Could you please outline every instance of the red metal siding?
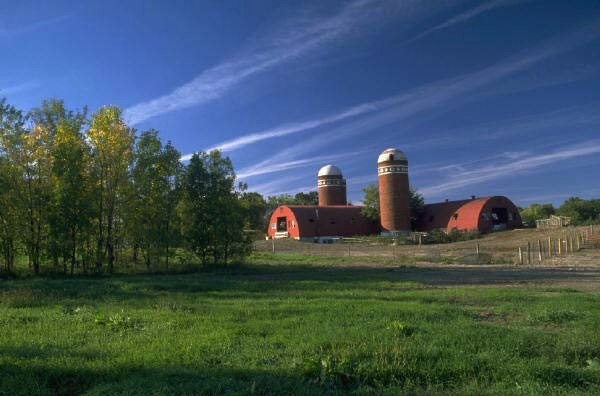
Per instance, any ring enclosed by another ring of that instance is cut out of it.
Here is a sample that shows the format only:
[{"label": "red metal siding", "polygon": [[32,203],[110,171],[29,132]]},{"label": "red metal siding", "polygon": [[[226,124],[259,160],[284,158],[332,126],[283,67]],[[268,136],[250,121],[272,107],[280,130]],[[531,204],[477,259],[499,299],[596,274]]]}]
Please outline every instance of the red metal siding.
[{"label": "red metal siding", "polygon": [[476,230],[485,233],[493,231],[492,208],[499,208],[505,209],[510,216],[506,227],[510,229],[520,227],[522,224],[518,209],[508,198],[501,196],[495,196],[470,200],[454,201],[425,205],[425,209],[419,223],[419,231],[430,231],[434,229],[446,229],[450,230],[454,228],[467,231]]},{"label": "red metal siding", "polygon": [[[272,224],[276,223],[278,217],[286,217],[288,228],[289,237],[296,238],[328,237],[341,236],[347,237],[357,235],[367,235],[376,234],[379,230],[377,222],[366,218],[361,214],[362,206],[284,206],[277,207],[271,216],[269,224],[268,235],[273,238],[277,230],[272,228]],[[291,225],[295,223],[295,227]]]}]

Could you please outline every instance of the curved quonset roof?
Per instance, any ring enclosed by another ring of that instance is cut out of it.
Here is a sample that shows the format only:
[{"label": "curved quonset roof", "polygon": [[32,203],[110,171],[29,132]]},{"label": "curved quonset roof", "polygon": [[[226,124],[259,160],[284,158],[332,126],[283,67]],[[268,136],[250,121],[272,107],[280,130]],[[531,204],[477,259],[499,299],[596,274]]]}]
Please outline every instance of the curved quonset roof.
[{"label": "curved quonset roof", "polygon": [[342,176],[342,174],[341,170],[337,166],[329,164],[330,165],[323,166],[320,170],[319,169],[318,176]]},{"label": "curved quonset roof", "polygon": [[379,231],[379,222],[366,218],[362,213],[363,206],[301,206],[283,205],[275,209],[270,219],[268,233],[269,236],[274,236],[275,232],[272,226],[278,223],[280,219],[284,219],[287,224],[287,231],[291,238],[336,237],[344,237],[358,235],[366,235],[377,234]]},{"label": "curved quonset roof", "polygon": [[401,160],[407,160],[407,158],[405,154],[401,151],[395,148],[388,148],[381,153],[378,158],[378,163]]},{"label": "curved quonset roof", "polygon": [[[425,205],[424,212],[421,219],[419,227],[420,231],[430,231],[436,229],[440,229],[477,230],[481,232],[489,232],[494,230],[494,226],[500,223],[506,224],[507,228],[513,228],[520,227],[522,224],[518,209],[507,197],[501,196],[489,197],[467,200],[443,202],[439,203]],[[497,214],[497,210],[505,211],[507,218],[503,220],[494,218]]]}]

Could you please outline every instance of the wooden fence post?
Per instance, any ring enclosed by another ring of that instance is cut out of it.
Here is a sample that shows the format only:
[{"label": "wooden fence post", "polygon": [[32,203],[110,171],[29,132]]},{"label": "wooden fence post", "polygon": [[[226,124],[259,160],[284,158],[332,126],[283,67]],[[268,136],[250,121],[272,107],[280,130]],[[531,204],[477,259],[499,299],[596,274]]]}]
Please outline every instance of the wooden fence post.
[{"label": "wooden fence post", "polygon": [[562,255],[562,239],[558,238],[557,241],[557,255],[560,256]]},{"label": "wooden fence post", "polygon": [[275,253],[275,239],[273,235],[272,240],[272,253]]},{"label": "wooden fence post", "polygon": [[476,253],[477,259],[479,262],[480,254],[480,247],[479,242],[476,242]]},{"label": "wooden fence post", "polygon": [[552,257],[552,242],[551,237],[548,237],[548,257]]},{"label": "wooden fence post", "polygon": [[570,250],[572,254],[574,251],[574,243],[572,235],[571,237],[570,235],[569,240]]},{"label": "wooden fence post", "polygon": [[581,238],[580,234],[577,234],[577,251],[580,251],[581,249]]},{"label": "wooden fence post", "polygon": [[519,261],[520,265],[523,265],[523,253],[522,248],[520,245],[518,248]]},{"label": "wooden fence post", "polygon": [[538,239],[538,260],[541,264],[542,260],[542,245],[541,240]]},{"label": "wooden fence post", "polygon": [[527,242],[527,261],[528,265],[531,265],[531,243],[529,242]]}]

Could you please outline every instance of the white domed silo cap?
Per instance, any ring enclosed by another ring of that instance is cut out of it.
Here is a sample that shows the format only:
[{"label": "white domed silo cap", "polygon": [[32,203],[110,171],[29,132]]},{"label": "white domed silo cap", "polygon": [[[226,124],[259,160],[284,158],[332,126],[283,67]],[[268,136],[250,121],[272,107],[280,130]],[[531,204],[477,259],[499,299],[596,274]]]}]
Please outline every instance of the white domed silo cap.
[{"label": "white domed silo cap", "polygon": [[407,160],[407,158],[405,154],[401,151],[395,148],[388,148],[381,153],[378,158],[378,163],[380,163],[395,160]]},{"label": "white domed silo cap", "polygon": [[342,172],[341,171],[337,166],[331,165],[326,165],[321,168],[318,173],[318,176],[342,176]]}]

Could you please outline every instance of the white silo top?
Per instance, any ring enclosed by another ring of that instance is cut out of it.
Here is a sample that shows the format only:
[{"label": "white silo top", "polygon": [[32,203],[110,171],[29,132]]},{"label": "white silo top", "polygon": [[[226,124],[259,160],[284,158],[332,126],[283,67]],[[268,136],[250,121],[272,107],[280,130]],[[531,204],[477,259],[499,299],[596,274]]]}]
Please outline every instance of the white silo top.
[{"label": "white silo top", "polygon": [[378,163],[386,162],[388,161],[403,160],[407,160],[407,158],[405,154],[401,151],[395,148],[388,148],[381,153],[378,158]]},{"label": "white silo top", "polygon": [[337,166],[331,165],[326,165],[321,168],[318,173],[318,176],[342,176],[342,172],[341,171]]}]

